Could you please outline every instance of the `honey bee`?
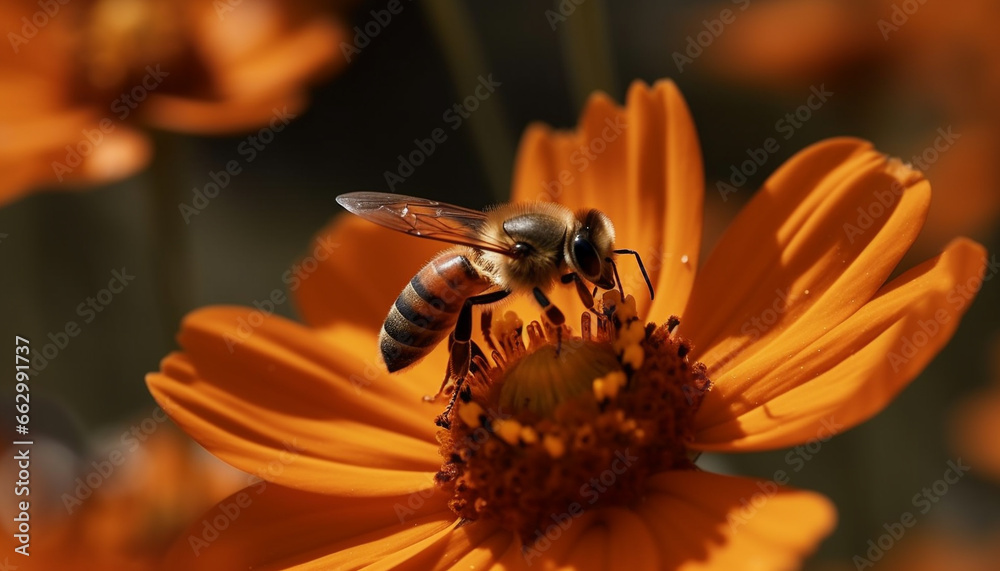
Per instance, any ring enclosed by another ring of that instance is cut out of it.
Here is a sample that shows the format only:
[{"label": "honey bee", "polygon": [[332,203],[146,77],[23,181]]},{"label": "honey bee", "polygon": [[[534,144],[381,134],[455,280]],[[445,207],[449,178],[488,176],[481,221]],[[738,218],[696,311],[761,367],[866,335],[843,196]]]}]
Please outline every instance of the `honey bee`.
[{"label": "honey bee", "polygon": [[[615,261],[615,254],[634,255],[653,299],[653,288],[637,251],[614,248],[615,232],[611,220],[600,210],[586,209],[573,212],[563,205],[545,202],[503,204],[483,212],[421,198],[377,192],[355,192],[337,196],[337,202],[347,210],[377,224],[415,236],[454,244],[426,264],[406,285],[389,310],[379,335],[380,350],[388,371],[395,372],[407,368],[429,354],[446,336],[450,342],[450,358],[445,380],[462,380],[468,374],[474,346],[471,342],[473,306],[490,306],[516,293],[531,292],[550,323],[560,331],[565,320],[561,311],[545,295],[558,282],[575,285],[584,306],[593,311],[596,289],[622,288]],[[595,285],[591,292],[585,282]]]}]

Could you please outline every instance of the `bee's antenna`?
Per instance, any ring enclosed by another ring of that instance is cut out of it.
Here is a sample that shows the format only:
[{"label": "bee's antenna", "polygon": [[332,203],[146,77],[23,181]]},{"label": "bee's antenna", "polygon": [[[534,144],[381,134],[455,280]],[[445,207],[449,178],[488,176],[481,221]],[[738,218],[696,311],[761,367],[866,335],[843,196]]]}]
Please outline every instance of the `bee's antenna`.
[{"label": "bee's antenna", "polygon": [[[648,288],[650,293],[650,299],[654,300],[654,291],[649,277],[638,252],[630,249],[619,249],[612,251],[617,254],[630,254],[634,256]],[[615,268],[616,278],[617,276],[617,271]]]}]

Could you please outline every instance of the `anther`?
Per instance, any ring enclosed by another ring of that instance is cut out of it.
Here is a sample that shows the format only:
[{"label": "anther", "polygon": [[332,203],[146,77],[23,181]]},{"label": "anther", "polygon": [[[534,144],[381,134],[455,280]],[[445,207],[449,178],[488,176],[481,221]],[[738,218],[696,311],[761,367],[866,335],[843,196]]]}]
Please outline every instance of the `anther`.
[{"label": "anther", "polygon": [[492,323],[490,358],[477,354],[471,359],[475,373],[456,386],[450,414],[440,416],[438,424],[448,431],[439,435],[444,463],[435,478],[442,489],[453,495],[448,505],[462,520],[488,519],[529,539],[550,514],[581,498],[578,485],[606,471],[615,451],[629,450],[643,467],[625,472],[599,497],[603,505],[616,505],[641,499],[647,475],[656,471],[692,468],[687,446],[693,436],[693,420],[705,392],[712,387],[703,364],[686,360],[692,348],[685,339],[672,335],[681,320],[674,317],[661,327],[638,320],[634,299],[615,290],[604,295],[596,321],[591,312],[581,313],[579,336],[568,337],[567,350],[557,354],[558,339],[571,334],[568,328],[550,323],[547,317],[527,323],[527,339],[521,336],[521,321],[510,312]]}]

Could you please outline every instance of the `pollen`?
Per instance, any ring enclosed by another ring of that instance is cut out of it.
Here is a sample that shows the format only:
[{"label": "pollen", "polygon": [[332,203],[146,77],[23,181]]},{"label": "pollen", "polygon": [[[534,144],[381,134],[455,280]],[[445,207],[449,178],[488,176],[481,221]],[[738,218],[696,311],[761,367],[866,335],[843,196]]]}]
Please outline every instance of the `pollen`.
[{"label": "pollen", "polygon": [[476,429],[482,425],[481,419],[485,416],[485,412],[481,406],[475,402],[470,402],[468,403],[461,403],[458,409],[459,416],[466,425]]},{"label": "pollen", "polygon": [[627,379],[623,371],[614,371],[606,375],[593,381],[593,391],[596,402],[601,403],[609,401],[617,396],[619,390],[625,383]]},{"label": "pollen", "polygon": [[[464,520],[488,519],[516,533],[524,545],[531,544],[556,513],[607,505],[627,505],[641,498],[646,477],[662,470],[694,468],[687,446],[693,436],[693,418],[711,384],[704,365],[690,360],[691,345],[676,334],[679,320],[673,317],[662,327],[640,321],[634,298],[608,291],[595,310],[582,314],[580,336],[538,320],[526,324],[511,311],[494,321],[487,341],[492,353],[475,355],[475,367],[458,389],[461,399],[443,415],[447,421],[438,435],[443,462],[435,481],[451,496],[449,507]],[[602,482],[600,494],[586,485],[596,477]]]},{"label": "pollen", "polygon": [[516,420],[511,419],[507,420],[498,420],[493,426],[493,433],[511,445],[517,445],[521,439],[522,425]]},{"label": "pollen", "polygon": [[552,434],[548,434],[543,437],[542,445],[544,448],[552,458],[561,458],[565,452],[565,443],[559,438]]}]

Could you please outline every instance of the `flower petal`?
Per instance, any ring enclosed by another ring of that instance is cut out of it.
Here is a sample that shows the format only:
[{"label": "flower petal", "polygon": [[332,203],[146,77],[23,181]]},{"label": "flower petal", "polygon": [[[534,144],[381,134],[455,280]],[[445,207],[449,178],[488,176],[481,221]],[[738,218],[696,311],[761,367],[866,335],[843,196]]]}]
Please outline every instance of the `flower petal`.
[{"label": "flower petal", "polygon": [[[443,532],[384,557],[374,569],[444,569],[499,568],[507,571],[537,569],[571,569],[578,571],[585,569],[660,569],[657,549],[644,521],[631,511],[618,508],[607,508],[584,513],[575,518],[565,513],[560,523],[555,520],[547,528],[536,533],[537,542],[525,546],[511,533],[487,522],[471,522],[447,533]],[[338,554],[317,562],[316,569],[338,568]]]},{"label": "flower petal", "polygon": [[258,99],[294,89],[314,78],[322,71],[341,70],[348,62],[339,48],[342,41],[351,42],[345,24],[337,17],[326,13],[312,2],[293,2],[283,3],[267,1],[263,2],[247,2],[221,19],[215,8],[202,4],[193,6],[189,14],[193,31],[191,38],[214,78],[214,84],[224,97],[240,97]]},{"label": "flower petal", "polygon": [[[596,512],[595,517],[570,524],[585,526],[583,531],[574,539],[568,537],[562,541],[572,541],[565,568],[580,571],[589,570],[632,569],[639,570],[646,569],[653,571],[666,568],[662,565],[661,554],[656,544],[657,540],[647,521],[633,511],[620,508],[605,508]],[[554,528],[548,530],[550,534]]]},{"label": "flower petal", "polygon": [[[691,301],[683,314],[680,333],[693,341],[693,357],[707,365],[717,393],[724,396],[744,390],[748,379],[735,380],[729,371],[759,355],[775,366],[857,311],[879,289],[917,235],[926,214],[931,191],[920,174],[874,151],[869,143],[854,139],[835,139],[812,146],[796,155],[777,171],[731,225],[697,276]],[[707,404],[704,416],[711,423],[728,420],[727,412]]]},{"label": "flower petal", "polygon": [[221,91],[229,97],[265,98],[275,94],[294,89],[324,71],[331,73],[342,70],[348,62],[338,48],[342,41],[351,41],[345,27],[338,22],[320,19],[289,32],[286,36],[257,52],[254,56],[232,64],[217,67],[218,81]]},{"label": "flower petal", "polygon": [[304,93],[297,91],[291,91],[260,99],[230,98],[210,100],[161,93],[151,95],[139,111],[143,124],[171,131],[195,134],[234,134],[271,125],[284,127],[286,122],[293,119],[306,107],[307,99]]},{"label": "flower petal", "polygon": [[[615,106],[605,94],[592,95],[574,132],[556,132],[543,125],[530,126],[522,140],[516,165],[512,201],[554,201],[575,209],[597,208],[607,213],[616,227],[616,247],[639,251],[656,289],[657,303],[654,315],[661,320],[684,307],[690,291],[699,254],[704,180],[699,144],[689,110],[674,83],[662,80],[651,87],[636,81],[629,90],[625,109]],[[619,268],[627,290],[635,295],[641,313],[645,313],[651,305],[636,263],[622,256]],[[559,303],[574,299],[566,287]]]},{"label": "flower petal", "polygon": [[660,555],[662,568],[688,571],[711,569],[765,569],[772,570],[797,569],[801,562],[834,527],[836,511],[827,499],[815,493],[781,487],[773,482],[731,477],[696,471],[669,471],[651,477],[645,501],[636,509],[655,539]]},{"label": "flower petal", "polygon": [[375,346],[372,334],[342,328],[340,344],[330,344],[308,329],[275,315],[261,317],[261,312],[251,308],[214,307],[196,311],[185,319],[179,339],[185,352],[166,357],[159,373],[148,376],[149,389],[168,414],[202,445],[233,466],[286,486],[338,495],[390,495],[428,488],[439,465],[433,418],[441,407],[422,404],[420,387],[391,380],[374,362],[366,362],[351,345]]},{"label": "flower petal", "polygon": [[[695,448],[706,450],[758,450],[784,447],[831,435],[861,423],[878,412],[923,369],[951,337],[982,284],[987,255],[981,245],[966,239],[957,239],[938,257],[916,267],[884,286],[868,304],[814,342],[800,349],[774,348],[737,365],[727,377],[726,391],[711,391],[696,419]],[[781,363],[774,366],[775,353],[782,355]]]},{"label": "flower petal", "polygon": [[447,508],[447,497],[437,492],[375,498],[346,498],[311,493],[258,482],[234,494],[209,511],[181,535],[166,558],[166,569],[188,570],[243,569],[308,569],[355,568],[374,563],[391,554],[408,548],[428,538],[449,534],[456,521],[455,515]]},{"label": "flower petal", "polygon": [[147,164],[152,151],[147,138],[127,126],[113,126],[108,130],[104,120],[89,108],[63,108],[48,100],[55,85],[35,77],[3,76],[0,91],[0,105],[8,104],[6,113],[0,111],[0,121],[4,126],[4,136],[0,142],[0,166],[5,174],[0,184],[0,204],[12,201],[36,187],[71,191],[84,190],[88,184],[111,182],[132,175]]},{"label": "flower petal", "polygon": [[418,571],[430,570],[489,568],[492,562],[514,542],[513,534],[490,523],[482,522],[472,522],[413,544],[394,553],[386,553],[372,569],[400,569]]}]

